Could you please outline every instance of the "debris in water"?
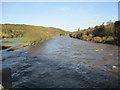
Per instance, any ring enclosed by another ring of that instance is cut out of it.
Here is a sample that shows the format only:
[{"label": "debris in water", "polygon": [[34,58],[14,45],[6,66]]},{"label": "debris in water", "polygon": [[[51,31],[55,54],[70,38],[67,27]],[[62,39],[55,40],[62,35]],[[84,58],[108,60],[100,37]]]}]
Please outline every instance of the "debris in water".
[{"label": "debris in water", "polygon": [[117,67],[116,66],[112,66],[112,69],[116,69]]},{"label": "debris in water", "polygon": [[99,51],[99,49],[98,49],[94,51]]},{"label": "debris in water", "polygon": [[109,54],[107,55],[114,55],[111,53]]},{"label": "debris in water", "polygon": [[97,49],[94,51],[103,51],[103,49]]}]

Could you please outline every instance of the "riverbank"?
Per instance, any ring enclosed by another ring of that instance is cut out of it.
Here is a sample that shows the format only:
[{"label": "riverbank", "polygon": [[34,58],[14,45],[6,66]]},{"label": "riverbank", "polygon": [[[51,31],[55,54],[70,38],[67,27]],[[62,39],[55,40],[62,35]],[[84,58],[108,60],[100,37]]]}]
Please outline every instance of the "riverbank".
[{"label": "riverbank", "polygon": [[120,32],[119,28],[120,26],[120,22],[118,21],[114,22],[116,23],[111,22],[106,25],[102,25],[93,27],[90,28],[90,26],[88,29],[80,30],[82,31],[73,32],[70,34],[69,35],[70,37],[79,39],[87,41],[90,41],[98,43],[105,43],[109,44],[118,45],[120,46],[120,38],[119,40],[120,36]]},{"label": "riverbank", "polygon": [[115,38],[111,36],[106,37],[102,37],[96,36],[97,37],[92,37],[92,35],[86,36],[88,35],[84,35],[80,37],[76,36],[79,34],[73,34],[75,35],[71,35],[70,37],[82,40],[87,41],[89,41],[97,43],[102,43],[106,44],[119,45],[118,42],[119,41]]},{"label": "riverbank", "polygon": [[26,37],[32,40],[29,41],[34,42],[38,42],[46,40],[52,37],[60,36],[64,36],[68,34],[69,32],[63,30],[59,28],[50,27],[36,26],[31,25],[19,24],[1,24],[2,27],[2,31],[1,38],[5,39],[3,38],[13,38]]},{"label": "riverbank", "polygon": [[25,47],[30,46],[30,39],[28,38],[11,38],[7,39],[1,40],[2,44],[0,45],[1,49],[2,50],[13,51],[17,49],[21,49]]}]

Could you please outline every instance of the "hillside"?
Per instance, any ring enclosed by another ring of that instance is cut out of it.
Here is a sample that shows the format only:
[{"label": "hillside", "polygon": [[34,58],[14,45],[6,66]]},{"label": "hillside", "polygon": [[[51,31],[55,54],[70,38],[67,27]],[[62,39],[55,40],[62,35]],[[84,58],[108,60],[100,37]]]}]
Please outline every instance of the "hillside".
[{"label": "hillside", "polygon": [[27,37],[31,38],[32,43],[34,41],[43,41],[52,37],[61,36],[68,35],[68,32],[65,31],[61,29],[52,27],[35,26],[31,25],[19,24],[1,24],[2,26],[2,35],[1,33],[3,39],[4,38],[10,38],[23,37]]},{"label": "hillside", "polygon": [[107,43],[116,45],[120,45],[119,42],[120,32],[120,28],[119,30],[120,26],[120,21],[113,22],[109,21],[105,26],[103,22],[103,24],[99,26],[97,25],[94,27],[93,27],[79,31],[73,32],[70,34],[70,37],[77,38],[82,40],[91,41],[99,43]]}]

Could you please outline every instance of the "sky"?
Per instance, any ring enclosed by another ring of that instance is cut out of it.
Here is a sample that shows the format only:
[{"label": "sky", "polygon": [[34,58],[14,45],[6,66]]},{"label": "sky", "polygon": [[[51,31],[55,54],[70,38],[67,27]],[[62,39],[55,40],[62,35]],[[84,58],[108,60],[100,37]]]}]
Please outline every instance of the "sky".
[{"label": "sky", "polygon": [[110,20],[115,21],[119,20],[118,19],[118,3],[116,2],[3,2],[2,5],[2,22],[3,24],[7,23],[12,24],[25,24],[38,26],[53,27],[59,28],[63,29],[67,31],[76,31],[79,29],[77,28],[84,29],[85,29],[89,27],[93,27],[97,25],[101,25],[104,21],[105,23]]}]

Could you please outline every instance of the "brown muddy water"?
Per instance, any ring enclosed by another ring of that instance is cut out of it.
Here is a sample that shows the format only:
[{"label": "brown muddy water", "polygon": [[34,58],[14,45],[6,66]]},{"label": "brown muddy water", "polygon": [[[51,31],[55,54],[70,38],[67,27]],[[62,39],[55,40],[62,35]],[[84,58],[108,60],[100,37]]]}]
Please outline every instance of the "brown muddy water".
[{"label": "brown muddy water", "polygon": [[119,83],[118,83],[120,74],[118,72],[120,65],[119,63],[118,65],[118,46],[106,44],[95,43],[87,41],[84,41],[76,39],[71,38],[68,36],[64,36],[62,37],[56,37],[46,41],[42,43],[37,44],[37,45],[13,51],[4,51],[2,54],[3,68],[11,68],[12,72],[12,88],[100,88],[107,87],[105,88],[115,87],[117,88]]}]

